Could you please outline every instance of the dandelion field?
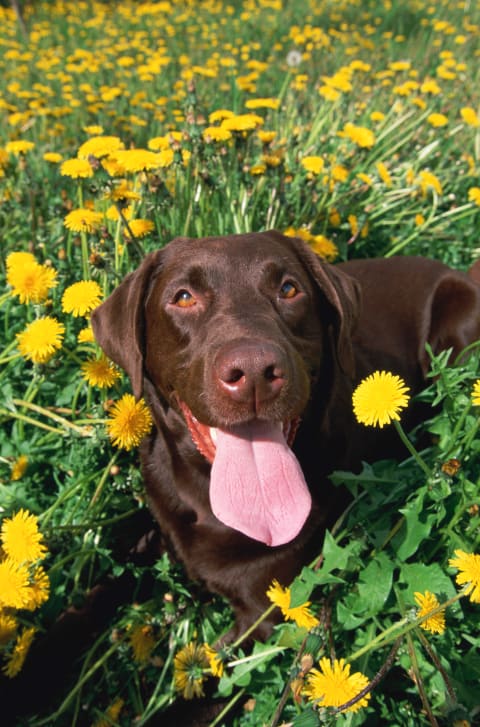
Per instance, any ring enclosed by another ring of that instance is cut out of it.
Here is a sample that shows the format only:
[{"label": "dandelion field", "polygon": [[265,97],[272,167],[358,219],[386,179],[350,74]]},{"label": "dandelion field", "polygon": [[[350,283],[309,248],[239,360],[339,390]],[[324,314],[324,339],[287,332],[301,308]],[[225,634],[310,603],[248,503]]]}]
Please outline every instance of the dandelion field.
[{"label": "dandelion field", "polygon": [[76,662],[61,694],[39,711],[16,718],[15,725],[160,725],[162,712],[175,699],[199,697],[209,676],[227,706],[214,725],[456,725],[480,724],[480,614],[479,353],[474,345],[470,357],[447,367],[445,354],[433,358],[431,384],[421,398],[438,408],[422,432],[413,432],[403,462],[366,463],[361,473],[335,472],[332,479],[352,492],[353,503],[319,549],[319,560],[292,584],[272,584],[269,597],[285,618],[267,642],[245,652],[242,641],[219,651],[212,647],[231,622],[229,607],[188,581],[180,566],[163,557],[152,566],[132,562],[126,555],[147,519],[135,447],[152,424],[147,407],[131,398],[128,380],[97,350],[89,324],[89,313],[147,253],[181,234],[193,237],[275,228],[304,238],[327,261],[399,254],[424,254],[466,271],[479,256],[480,202],[480,10],[473,2],[396,2],[246,0],[235,2],[27,2],[24,13],[26,35],[11,9],[0,5],[0,263],[4,284],[0,293],[0,418],[0,687],[20,681],[28,652],[68,606],[81,606],[89,590],[103,578],[134,574],[139,590]]}]

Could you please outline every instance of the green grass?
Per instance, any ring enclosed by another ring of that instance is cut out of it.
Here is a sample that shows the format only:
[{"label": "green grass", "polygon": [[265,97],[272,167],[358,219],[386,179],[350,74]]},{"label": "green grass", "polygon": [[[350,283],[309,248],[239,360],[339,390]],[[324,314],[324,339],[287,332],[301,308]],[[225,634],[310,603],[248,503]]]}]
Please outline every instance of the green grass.
[{"label": "green grass", "polygon": [[[479,12],[474,2],[285,2],[264,0],[224,3],[210,1],[183,3],[28,2],[25,15],[29,38],[24,38],[11,11],[0,6],[0,107],[4,120],[0,129],[0,264],[3,276],[9,253],[29,250],[38,262],[57,271],[57,283],[44,302],[23,304],[8,286],[0,297],[1,364],[0,511],[7,518],[23,507],[36,515],[50,552],[44,562],[50,580],[50,599],[34,611],[13,610],[20,627],[46,629],[71,603],[79,603],[101,575],[122,573],[127,568],[118,546],[145,507],[136,454],[112,447],[104,424],[110,404],[130,389],[125,377],[107,390],[87,385],[80,366],[97,354],[93,343],[78,343],[78,333],[89,321],[63,311],[62,296],[68,286],[83,279],[95,280],[105,297],[145,254],[179,235],[200,236],[276,228],[302,234],[318,252],[336,259],[422,253],[464,270],[478,257],[480,208]],[[433,362],[434,377],[425,398],[439,405],[439,413],[427,426],[433,444],[421,453],[429,475],[406,450],[403,464],[387,461],[366,465],[362,474],[336,473],[333,480],[350,488],[355,503],[326,542],[321,569],[305,571],[291,590],[298,603],[310,597],[313,611],[323,617],[311,649],[316,660],[333,652],[370,678],[384,672],[366,708],[339,716],[324,710],[314,714],[305,699],[291,699],[289,681],[298,678],[305,633],[290,622],[277,629],[266,646],[257,645],[254,659],[246,661],[240,645],[224,656],[229,664],[217,688],[234,701],[243,689],[254,700],[233,724],[257,726],[295,720],[293,724],[386,725],[455,724],[455,719],[478,720],[478,606],[458,594],[449,561],[455,549],[479,552],[478,416],[469,394],[480,373],[476,349],[468,360],[448,369],[443,356]],[[141,724],[178,696],[173,685],[173,655],[191,641],[214,643],[230,622],[229,608],[218,599],[203,596],[165,556],[153,569],[155,583],[151,600],[130,605],[80,660],[75,680],[48,710],[25,724],[77,725],[86,712],[92,724],[120,697],[124,706],[107,724]],[[90,158],[91,176],[78,179],[62,174],[61,162],[75,158],[83,143],[96,135],[115,136],[126,149],[167,149],[150,170],[126,172]],[[61,349],[44,364],[33,364],[20,354],[16,335],[43,314],[55,317],[66,328]],[[445,634],[433,636],[420,628],[413,593],[429,590],[443,603],[449,599]],[[222,124],[210,115],[222,110],[234,115],[255,114],[251,127],[219,142],[205,136],[205,128]],[[84,206],[101,214],[92,231],[66,229],[67,213]],[[144,664],[132,658],[131,634],[136,626],[145,627],[154,647]],[[130,220],[150,220],[151,232],[129,235]],[[123,178],[136,197],[131,202],[114,194]],[[12,479],[12,467],[24,455],[28,465],[20,479]],[[15,638],[0,645],[2,664],[8,663]],[[33,142],[32,148],[21,154],[12,142]],[[302,160],[314,156],[317,172],[307,171]],[[283,714],[274,716],[285,692]],[[148,569],[136,568],[139,582]]]}]

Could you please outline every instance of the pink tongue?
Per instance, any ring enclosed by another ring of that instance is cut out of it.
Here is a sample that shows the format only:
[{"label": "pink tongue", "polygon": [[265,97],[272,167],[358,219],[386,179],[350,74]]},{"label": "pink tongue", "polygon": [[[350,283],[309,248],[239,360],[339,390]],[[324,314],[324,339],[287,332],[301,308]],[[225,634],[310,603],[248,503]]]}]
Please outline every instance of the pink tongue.
[{"label": "pink tongue", "polygon": [[221,522],[245,534],[270,546],[277,546],[289,542],[299,533],[311,509],[311,497],[298,461],[287,444],[278,424],[258,420],[227,430],[217,430],[216,453],[212,467],[210,486],[210,501],[213,512]]}]

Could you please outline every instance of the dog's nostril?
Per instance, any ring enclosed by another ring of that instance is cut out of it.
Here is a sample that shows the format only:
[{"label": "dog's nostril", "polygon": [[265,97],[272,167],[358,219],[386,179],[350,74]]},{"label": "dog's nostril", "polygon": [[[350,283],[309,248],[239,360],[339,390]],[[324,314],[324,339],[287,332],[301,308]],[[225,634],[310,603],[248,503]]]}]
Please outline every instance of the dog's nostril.
[{"label": "dog's nostril", "polygon": [[274,365],[270,365],[265,369],[264,374],[264,378],[268,381],[274,381],[279,378],[283,378],[283,372],[278,368]]},{"label": "dog's nostril", "polygon": [[237,368],[228,372],[227,376],[223,380],[228,384],[233,384],[238,383],[245,375],[241,369]]}]

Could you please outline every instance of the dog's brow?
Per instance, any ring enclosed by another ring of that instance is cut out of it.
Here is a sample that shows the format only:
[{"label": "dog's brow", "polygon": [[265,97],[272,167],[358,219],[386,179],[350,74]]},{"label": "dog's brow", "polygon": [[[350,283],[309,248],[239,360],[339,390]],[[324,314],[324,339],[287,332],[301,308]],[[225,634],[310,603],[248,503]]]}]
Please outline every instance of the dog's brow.
[{"label": "dog's brow", "polygon": [[177,275],[171,277],[169,287],[174,287],[180,285],[191,285],[200,288],[204,288],[210,286],[212,283],[212,270],[205,265],[195,264],[178,271]]}]

